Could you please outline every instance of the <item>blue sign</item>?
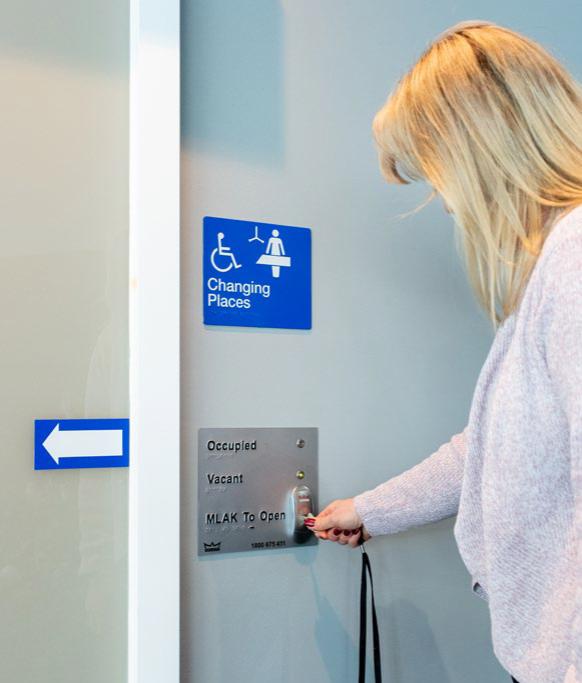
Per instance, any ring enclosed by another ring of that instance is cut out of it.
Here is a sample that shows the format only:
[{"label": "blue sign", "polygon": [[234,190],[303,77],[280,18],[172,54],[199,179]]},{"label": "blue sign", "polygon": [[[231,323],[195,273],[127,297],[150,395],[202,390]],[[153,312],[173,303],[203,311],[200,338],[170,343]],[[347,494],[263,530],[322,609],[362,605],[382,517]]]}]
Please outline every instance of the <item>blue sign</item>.
[{"label": "blue sign", "polygon": [[204,217],[204,260],[203,269],[204,323],[210,325],[243,326],[271,328],[312,329],[311,302],[311,229],[210,217]]},{"label": "blue sign", "polygon": [[78,419],[56,420],[35,420],[35,470],[117,467],[129,466],[129,419]]}]

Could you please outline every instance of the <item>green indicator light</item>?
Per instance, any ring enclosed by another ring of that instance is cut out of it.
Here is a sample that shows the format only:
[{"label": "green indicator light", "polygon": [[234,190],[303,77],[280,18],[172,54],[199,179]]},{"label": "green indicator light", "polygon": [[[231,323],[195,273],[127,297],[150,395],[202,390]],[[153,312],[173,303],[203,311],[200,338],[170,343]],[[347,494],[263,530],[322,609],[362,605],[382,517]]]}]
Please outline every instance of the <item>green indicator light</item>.
[{"label": "green indicator light", "polygon": [[296,477],[301,480],[302,479],[305,477],[305,473],[303,471],[299,470],[296,474]]}]

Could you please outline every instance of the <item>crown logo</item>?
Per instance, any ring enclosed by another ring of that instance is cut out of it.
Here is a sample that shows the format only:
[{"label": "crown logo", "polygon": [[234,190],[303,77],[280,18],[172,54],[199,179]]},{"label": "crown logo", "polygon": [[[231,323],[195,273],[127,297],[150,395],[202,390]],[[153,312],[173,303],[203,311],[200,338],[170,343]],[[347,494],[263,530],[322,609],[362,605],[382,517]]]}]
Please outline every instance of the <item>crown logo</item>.
[{"label": "crown logo", "polygon": [[216,542],[218,543],[204,543],[204,552],[215,552],[220,551],[221,542]]}]

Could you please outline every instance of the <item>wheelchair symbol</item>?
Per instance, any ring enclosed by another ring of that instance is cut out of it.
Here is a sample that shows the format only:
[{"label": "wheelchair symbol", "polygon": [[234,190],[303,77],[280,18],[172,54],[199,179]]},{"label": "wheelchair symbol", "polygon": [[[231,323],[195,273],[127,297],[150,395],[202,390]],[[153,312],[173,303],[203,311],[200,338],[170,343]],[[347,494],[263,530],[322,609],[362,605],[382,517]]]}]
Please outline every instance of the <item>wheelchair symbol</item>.
[{"label": "wheelchair symbol", "polygon": [[[242,264],[237,263],[234,255],[229,247],[225,247],[222,243],[225,234],[221,232],[218,235],[218,246],[211,252],[211,262],[213,267],[220,272],[227,272],[233,268],[237,269],[241,267]],[[223,264],[225,267],[218,266],[215,260],[217,256],[226,258],[229,265]]]}]

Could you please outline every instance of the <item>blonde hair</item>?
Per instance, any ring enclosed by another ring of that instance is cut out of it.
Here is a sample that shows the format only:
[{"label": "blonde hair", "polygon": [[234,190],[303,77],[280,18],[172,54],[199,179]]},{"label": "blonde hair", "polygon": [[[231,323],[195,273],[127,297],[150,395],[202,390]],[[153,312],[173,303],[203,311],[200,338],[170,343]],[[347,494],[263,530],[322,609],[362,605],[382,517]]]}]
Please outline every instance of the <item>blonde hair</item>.
[{"label": "blonde hair", "polygon": [[453,214],[463,246],[469,279],[479,302],[495,326],[514,311],[547,236],[559,214],[582,203],[582,89],[566,70],[538,44],[508,29],[486,22],[463,22],[444,32],[428,49],[399,82],[383,108],[375,116],[373,130],[378,147],[381,170],[389,182],[406,184],[412,180],[425,179],[443,198]]}]

